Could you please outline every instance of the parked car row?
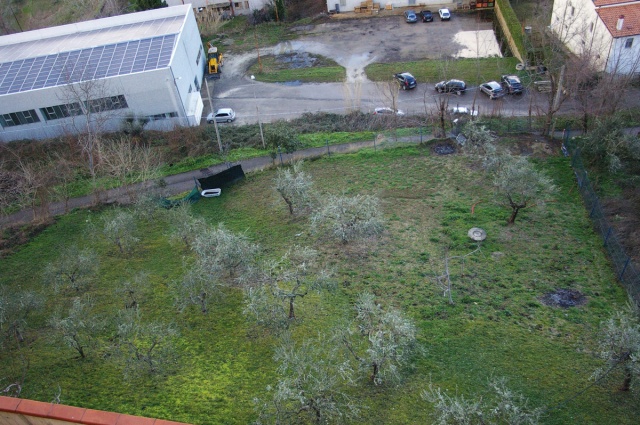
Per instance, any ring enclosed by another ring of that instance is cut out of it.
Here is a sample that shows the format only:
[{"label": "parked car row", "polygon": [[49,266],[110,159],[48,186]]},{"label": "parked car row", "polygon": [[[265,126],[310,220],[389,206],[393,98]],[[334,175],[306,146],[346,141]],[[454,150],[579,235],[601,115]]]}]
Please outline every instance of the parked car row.
[{"label": "parked car row", "polygon": [[[429,10],[423,10],[418,14],[414,10],[404,10],[404,16],[405,22],[410,23],[415,23],[419,21],[418,15],[421,17],[422,22],[433,22],[433,13]],[[450,12],[447,8],[443,8],[438,10],[438,14],[441,21],[450,20],[451,16]]]}]

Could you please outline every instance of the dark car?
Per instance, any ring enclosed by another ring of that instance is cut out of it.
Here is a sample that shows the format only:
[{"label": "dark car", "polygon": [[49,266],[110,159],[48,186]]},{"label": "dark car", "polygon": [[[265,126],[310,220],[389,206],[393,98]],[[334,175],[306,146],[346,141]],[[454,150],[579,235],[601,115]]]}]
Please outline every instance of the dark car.
[{"label": "dark car", "polygon": [[420,13],[423,22],[432,22],[433,20],[433,16],[431,11],[429,10],[424,10],[420,12]]},{"label": "dark car", "polygon": [[479,86],[480,90],[487,95],[491,99],[497,99],[502,97],[507,93],[503,89],[501,85],[495,81],[490,81]]},{"label": "dark car", "polygon": [[409,23],[416,23],[418,20],[418,18],[414,10],[406,10],[404,13],[404,17],[406,22]]},{"label": "dark car", "polygon": [[394,74],[394,77],[398,82],[403,90],[412,89],[416,87],[417,85],[416,79],[411,74],[407,72],[402,72],[404,73],[400,73]]},{"label": "dark car", "polygon": [[466,85],[464,81],[453,79],[446,81],[441,81],[435,85],[435,90],[441,93],[455,93],[459,95],[464,93],[466,90]]},{"label": "dark car", "polygon": [[501,82],[503,87],[507,93],[512,94],[522,94],[524,89],[524,88],[520,80],[517,76],[509,75],[503,75],[501,78]]}]

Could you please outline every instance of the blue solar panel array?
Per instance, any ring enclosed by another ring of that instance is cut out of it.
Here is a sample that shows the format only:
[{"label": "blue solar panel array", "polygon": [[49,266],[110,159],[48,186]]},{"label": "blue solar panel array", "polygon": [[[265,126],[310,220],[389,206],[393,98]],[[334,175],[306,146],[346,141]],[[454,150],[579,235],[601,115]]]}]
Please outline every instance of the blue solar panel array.
[{"label": "blue solar panel array", "polygon": [[134,73],[167,67],[170,61],[177,35],[172,34],[142,39],[54,54],[10,62],[0,63],[0,95],[8,94],[84,81]]}]

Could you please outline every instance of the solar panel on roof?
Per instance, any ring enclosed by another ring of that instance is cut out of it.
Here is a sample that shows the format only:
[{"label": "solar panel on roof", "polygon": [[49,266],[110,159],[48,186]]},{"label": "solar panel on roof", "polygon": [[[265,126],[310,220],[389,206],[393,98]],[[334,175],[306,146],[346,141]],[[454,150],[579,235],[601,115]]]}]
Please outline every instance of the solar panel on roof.
[{"label": "solar panel on roof", "polygon": [[66,52],[0,64],[0,95],[66,84],[70,82],[77,82],[156,69],[168,66],[177,35],[173,34],[138,40]]}]

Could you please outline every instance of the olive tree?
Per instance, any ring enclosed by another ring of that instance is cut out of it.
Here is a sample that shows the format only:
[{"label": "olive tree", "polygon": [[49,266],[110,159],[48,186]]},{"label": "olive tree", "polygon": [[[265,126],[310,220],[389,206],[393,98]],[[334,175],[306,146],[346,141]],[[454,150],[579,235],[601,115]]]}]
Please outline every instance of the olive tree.
[{"label": "olive tree", "polygon": [[506,206],[511,209],[511,214],[508,220],[509,225],[515,223],[516,218],[520,210],[539,204],[544,202],[544,196],[555,190],[551,179],[546,176],[543,172],[536,170],[535,166],[525,157],[519,157],[508,155],[504,155],[497,168],[494,175],[494,185],[498,198],[498,202]]},{"label": "olive tree", "polygon": [[399,311],[393,308],[383,309],[381,305],[376,303],[373,295],[369,293],[364,293],[359,295],[355,305],[357,315],[355,321],[351,324],[338,330],[338,336],[342,341],[350,354],[354,357],[363,370],[369,370],[369,380],[377,385],[388,382],[400,382],[402,368],[408,365],[411,358],[419,349],[416,340],[416,327],[412,320],[408,319]]},{"label": "olive tree", "polygon": [[313,181],[310,175],[307,174],[302,170],[303,162],[298,160],[291,168],[284,168],[278,169],[275,181],[275,188],[287,205],[290,215],[294,215],[301,212],[310,210],[314,204],[315,198],[313,191]]},{"label": "olive tree", "polygon": [[62,249],[57,260],[46,265],[44,270],[43,281],[47,284],[52,286],[55,292],[68,289],[76,293],[86,290],[96,277],[99,269],[99,260],[95,252],[88,248],[81,249],[74,245]]},{"label": "olive tree", "polygon": [[[318,267],[317,260],[318,255],[316,251],[310,248],[296,245],[290,248],[286,254],[278,260],[266,262],[258,278],[258,287],[250,287],[246,290],[245,313],[255,317],[259,323],[276,325],[286,323],[283,319],[277,319],[277,314],[287,312],[287,319],[292,320],[296,318],[295,311],[296,300],[303,298],[312,291],[319,293],[323,291],[330,291],[336,289],[336,284],[331,271]],[[287,306],[279,309],[278,304]],[[266,313],[266,317],[260,317]]]},{"label": "olive tree", "polygon": [[256,255],[259,251],[259,246],[251,242],[249,238],[244,234],[235,233],[226,228],[222,222],[215,228],[209,229],[200,233],[195,239],[192,245],[192,249],[195,253],[197,258],[198,266],[208,274],[226,275],[229,279],[235,279],[245,272],[254,264]]},{"label": "olive tree", "polygon": [[623,169],[625,165],[636,164],[640,159],[640,138],[636,136],[629,134],[624,131],[625,125],[624,120],[620,117],[615,116],[596,119],[596,123],[592,131],[579,138],[578,142],[583,156],[591,165],[602,168],[606,168],[609,172],[614,173]]},{"label": "olive tree", "polygon": [[169,210],[169,220],[170,226],[169,235],[169,239],[183,243],[186,249],[190,249],[197,236],[206,228],[206,224],[203,219],[194,217],[191,212],[191,204],[187,202],[183,202]]},{"label": "olive tree", "polygon": [[209,269],[202,268],[204,264],[200,263],[195,265],[187,266],[187,270],[182,279],[173,283],[173,289],[175,296],[175,304],[181,312],[191,305],[196,305],[202,313],[206,314],[208,312],[210,301],[218,295],[219,295],[223,284],[217,274]]},{"label": "olive tree", "polygon": [[14,338],[16,342],[21,343],[24,341],[24,335],[28,325],[27,320],[30,314],[35,311],[41,309],[45,301],[45,297],[33,291],[28,290],[24,291],[9,291],[5,286],[0,286],[0,330],[4,333],[7,338]]},{"label": "olive tree", "polygon": [[332,424],[343,423],[359,416],[359,407],[344,390],[353,383],[353,371],[348,361],[340,360],[334,347],[325,343],[325,339],[319,336],[318,340],[306,340],[299,344],[293,342],[289,334],[285,334],[273,357],[278,363],[278,383],[273,387],[267,387],[268,392],[267,399],[255,399],[259,417],[255,425],[304,423],[321,424]]},{"label": "olive tree", "polygon": [[264,136],[266,144],[270,150],[270,154],[273,159],[276,159],[278,153],[294,153],[301,145],[294,127],[283,121],[277,121],[266,127]]},{"label": "olive tree", "polygon": [[116,292],[123,295],[125,299],[125,308],[130,309],[135,309],[139,308],[140,302],[148,291],[150,287],[149,276],[146,272],[139,272],[131,279],[124,281],[120,287],[116,289]]},{"label": "olive tree", "polygon": [[466,398],[462,395],[451,396],[439,388],[430,384],[428,389],[422,391],[421,395],[424,400],[432,404],[435,423],[442,425],[493,425],[506,424],[535,425],[539,423],[544,410],[540,408],[530,408],[528,399],[521,394],[510,390],[506,385],[506,380],[502,378],[493,380],[489,382],[490,393],[471,399]]},{"label": "olive tree", "polygon": [[72,306],[69,309],[66,317],[61,317],[60,314],[56,314],[49,320],[49,324],[53,330],[52,337],[54,341],[58,341],[75,351],[80,358],[87,358],[88,350],[96,346],[95,334],[102,329],[102,320],[91,312],[95,302],[90,298],[82,298],[78,297],[73,300]]},{"label": "olive tree", "polygon": [[158,322],[143,323],[140,309],[126,309],[119,312],[116,318],[116,331],[113,345],[110,351],[111,359],[122,366],[125,378],[148,374],[158,374],[170,372],[176,363],[175,339],[178,335],[178,331],[174,326]]},{"label": "olive tree", "polygon": [[618,311],[613,316],[601,324],[601,328],[599,342],[599,357],[606,361],[606,366],[597,370],[594,374],[594,378],[598,379],[606,375],[609,371],[618,366],[622,366],[624,373],[624,379],[620,389],[622,391],[628,391],[631,387],[633,376],[640,376],[640,322],[637,312],[630,308],[625,311]]},{"label": "olive tree", "polygon": [[370,195],[343,196],[330,195],[322,204],[319,209],[312,216],[311,220],[313,231],[324,232],[345,244],[349,242],[380,235],[384,229],[384,221],[379,199]]},{"label": "olive tree", "polygon": [[130,253],[140,240],[137,236],[137,223],[134,215],[126,210],[116,210],[105,217],[102,231],[105,238],[115,244],[121,254]]}]

